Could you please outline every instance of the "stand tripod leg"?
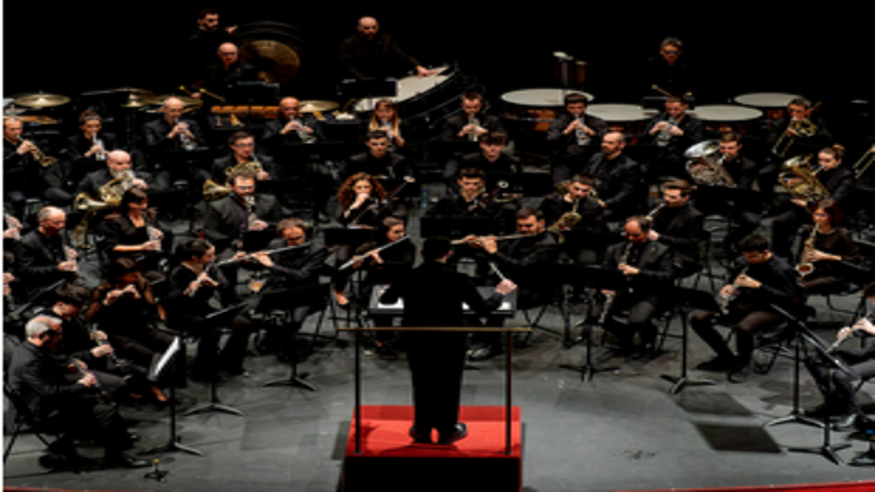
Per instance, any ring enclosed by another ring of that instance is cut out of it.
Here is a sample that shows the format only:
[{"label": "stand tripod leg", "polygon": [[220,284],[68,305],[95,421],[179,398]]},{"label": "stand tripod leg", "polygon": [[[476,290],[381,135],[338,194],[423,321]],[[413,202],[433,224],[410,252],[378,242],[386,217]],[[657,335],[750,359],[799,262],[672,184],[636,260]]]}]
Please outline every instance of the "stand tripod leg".
[{"label": "stand tripod leg", "polygon": [[227,405],[221,403],[217,395],[217,382],[215,377],[210,383],[211,387],[211,399],[209,403],[198,405],[184,413],[183,416],[189,416],[199,413],[216,411],[241,416],[241,417],[245,415],[242,411]]},{"label": "stand tripod leg", "polygon": [[291,373],[288,379],[277,379],[266,382],[261,387],[295,387],[315,392],[318,391],[318,388],[304,379],[309,375],[306,373],[302,373],[299,377],[297,367],[298,362],[297,341],[297,333],[294,339],[295,341],[292,348],[291,369]]},{"label": "stand tripod leg", "polygon": [[142,451],[138,453],[139,455],[160,454],[177,451],[181,451],[198,456],[205,456],[203,452],[195,448],[178,443],[180,439],[176,434],[176,389],[175,385],[170,385],[170,439],[166,445],[160,446]]},{"label": "stand tripod leg", "polygon": [[587,382],[591,381],[597,373],[615,371],[620,368],[616,367],[596,368],[592,361],[592,331],[591,327],[584,327],[582,334],[586,342],[586,363],[582,366],[578,366],[563,364],[559,366],[562,369],[575,371],[581,373],[581,379],[583,382]]},{"label": "stand tripod leg", "polygon": [[687,367],[688,363],[687,359],[688,347],[689,329],[686,322],[683,323],[682,352],[681,373],[679,376],[664,375],[659,376],[664,380],[673,383],[669,390],[669,394],[677,394],[686,386],[699,386],[716,385],[715,381],[705,379],[701,380],[691,379],[687,377]]},{"label": "stand tripod leg", "polygon": [[786,423],[798,423],[818,427],[824,427],[823,423],[817,420],[804,416],[800,411],[799,397],[800,377],[800,371],[801,357],[800,350],[802,342],[801,338],[797,338],[795,349],[793,396],[793,408],[790,414],[786,416],[774,419],[763,424],[763,427],[768,427],[776,425],[780,425]]}]

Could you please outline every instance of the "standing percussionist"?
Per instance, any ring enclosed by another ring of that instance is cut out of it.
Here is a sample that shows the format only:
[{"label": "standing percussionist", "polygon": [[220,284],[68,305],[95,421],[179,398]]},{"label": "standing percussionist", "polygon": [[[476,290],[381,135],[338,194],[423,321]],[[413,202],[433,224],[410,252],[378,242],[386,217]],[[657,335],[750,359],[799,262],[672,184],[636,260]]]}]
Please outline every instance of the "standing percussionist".
[{"label": "standing percussionist", "polygon": [[666,93],[677,96],[685,96],[692,93],[693,87],[692,75],[683,55],[683,44],[681,40],[675,37],[667,37],[661,42],[659,55],[654,55],[647,60],[642,73],[644,94],[653,95]]},{"label": "standing percussionist", "polygon": [[[737,245],[744,259],[735,260],[737,267],[732,270],[730,278],[734,279],[732,283],[724,286],[720,289],[721,309],[725,314],[719,319],[720,312],[709,310],[696,310],[691,314],[690,321],[692,327],[718,356],[698,365],[696,369],[712,371],[728,371],[728,381],[736,383],[744,382],[749,375],[749,368],[754,347],[754,333],[776,327],[782,322],[782,318],[771,309],[772,304],[791,309],[801,304],[802,290],[797,281],[798,275],[793,267],[770,251],[766,239],[754,233],[744,239]],[[737,355],[733,354],[713,325],[718,322],[735,326]]]},{"label": "standing percussionist", "polygon": [[[465,357],[467,334],[463,332],[410,332],[405,335],[413,385],[413,395],[415,411],[414,423],[409,432],[416,443],[432,443],[432,428],[438,431],[438,444],[449,445],[467,436],[467,425],[458,422],[461,386]],[[488,300],[484,301],[472,283],[465,275],[448,269],[445,264],[452,253],[450,242],[445,238],[427,238],[421,251],[423,263],[394,282],[380,297],[381,304],[395,304],[401,297],[404,301],[403,327],[465,327],[462,304],[467,304],[477,315],[485,315],[501,304],[502,298],[514,290],[513,282],[503,281]]]},{"label": "standing percussionist", "polygon": [[706,234],[704,228],[704,215],[695,208],[689,201],[692,188],[688,182],[681,180],[666,182],[662,187],[664,206],[655,212],[652,216],[652,226],[648,233],[648,239],[667,245],[673,250],[675,255],[674,266],[677,277],[682,278],[691,275],[701,268],[700,248],[705,239]]},{"label": "standing percussionist", "polygon": [[584,167],[598,150],[601,138],[608,132],[608,126],[605,121],[597,117],[585,114],[588,98],[582,93],[570,93],[564,99],[565,109],[552,123],[547,133],[547,141],[554,146],[552,175],[554,184],[568,180],[573,174],[580,173]]},{"label": "standing percussionist", "polygon": [[434,75],[434,71],[422,67],[417,60],[402,51],[396,41],[388,35],[378,33],[379,27],[377,20],[372,17],[363,17],[358,21],[357,34],[342,41],[339,48],[338,58],[342,78],[364,79],[369,78],[386,78],[395,77],[409,69],[415,67],[418,77]]}]

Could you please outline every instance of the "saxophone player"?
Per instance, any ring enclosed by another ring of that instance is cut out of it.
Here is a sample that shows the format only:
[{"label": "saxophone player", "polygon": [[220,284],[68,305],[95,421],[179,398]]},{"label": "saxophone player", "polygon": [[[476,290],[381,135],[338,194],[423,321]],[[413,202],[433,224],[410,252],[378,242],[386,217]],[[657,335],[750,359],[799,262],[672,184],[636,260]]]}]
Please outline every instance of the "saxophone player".
[{"label": "saxophone player", "polygon": [[[714,358],[699,364],[696,369],[710,371],[728,371],[727,375],[729,382],[740,383],[748,379],[754,346],[753,333],[777,327],[784,320],[770,309],[772,303],[792,310],[801,305],[803,297],[802,290],[797,281],[797,273],[791,265],[771,252],[766,239],[759,235],[753,234],[743,239],[737,246],[744,258],[737,259],[731,275],[733,282],[721,287],[720,296],[727,309],[725,315],[718,319],[718,311],[713,308],[695,310],[690,317],[690,324],[694,330],[716,354]],[[732,352],[714,326],[717,322],[731,326],[735,329],[737,355]]]},{"label": "saxophone player", "polygon": [[573,174],[581,172],[586,164],[599,149],[600,141],[608,132],[608,126],[605,121],[597,117],[585,114],[588,100],[584,94],[578,93],[570,93],[564,97],[564,110],[552,123],[547,133],[547,141],[553,148],[553,158],[552,175],[554,184],[568,180]]},{"label": "saxophone player", "polygon": [[234,132],[227,141],[232,154],[217,159],[213,162],[211,175],[214,182],[224,184],[228,179],[230,172],[240,166],[250,166],[255,173],[256,179],[260,181],[268,180],[276,176],[275,163],[272,157],[256,153],[254,136],[244,131]]},{"label": "saxophone player", "polygon": [[859,249],[851,237],[850,231],[842,226],[843,216],[835,200],[827,199],[817,202],[812,213],[813,224],[802,230],[802,237],[808,238],[800,244],[797,271],[801,274],[800,282],[807,295],[816,294],[826,294],[840,292],[848,287],[848,281],[842,271],[841,262],[855,262],[860,256]]}]

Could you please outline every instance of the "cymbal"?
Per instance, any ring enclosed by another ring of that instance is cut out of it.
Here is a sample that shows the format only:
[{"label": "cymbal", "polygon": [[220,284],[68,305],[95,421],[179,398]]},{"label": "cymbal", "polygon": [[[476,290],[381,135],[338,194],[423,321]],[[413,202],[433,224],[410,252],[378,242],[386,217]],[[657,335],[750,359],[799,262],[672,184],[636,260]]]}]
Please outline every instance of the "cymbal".
[{"label": "cymbal", "polygon": [[142,107],[148,105],[148,99],[155,95],[152,93],[147,91],[147,92],[143,94],[131,93],[128,97],[127,101],[120,107],[127,108],[137,108]]},{"label": "cymbal", "polygon": [[125,88],[109,89],[115,92],[127,92],[138,95],[144,97],[154,96],[154,92],[148,90],[128,87],[123,87]]},{"label": "cymbal", "polygon": [[254,65],[259,74],[259,78],[270,83],[287,82],[295,77],[300,67],[301,62],[299,54],[290,46],[279,41],[266,39],[256,39],[240,45],[240,59]]},{"label": "cymbal", "polygon": [[56,119],[45,116],[31,115],[24,115],[15,117],[24,123],[33,123],[42,125],[47,124],[52,124],[57,123]]},{"label": "cymbal", "polygon": [[164,95],[155,96],[144,98],[142,99],[143,105],[163,105],[165,100],[172,97],[178,99],[183,102],[184,107],[195,106],[199,106],[203,105],[203,101],[199,99],[186,96],[170,95],[172,94],[166,94]]},{"label": "cymbal", "polygon": [[339,107],[339,103],[334,101],[322,100],[309,100],[300,102],[301,107],[300,110],[301,113],[328,112],[333,110]]},{"label": "cymbal", "polygon": [[53,94],[44,94],[40,93],[19,97],[14,100],[14,104],[34,108],[43,108],[59,106],[70,102],[70,98],[66,96]]}]

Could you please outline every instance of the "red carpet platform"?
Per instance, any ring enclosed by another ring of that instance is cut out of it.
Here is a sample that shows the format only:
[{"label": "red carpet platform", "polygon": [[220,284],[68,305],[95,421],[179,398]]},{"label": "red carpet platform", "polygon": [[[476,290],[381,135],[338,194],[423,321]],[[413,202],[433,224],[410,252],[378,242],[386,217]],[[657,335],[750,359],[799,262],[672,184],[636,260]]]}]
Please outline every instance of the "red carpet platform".
[{"label": "red carpet platform", "polygon": [[522,484],[522,437],[520,408],[512,407],[511,455],[505,454],[504,406],[461,407],[460,420],[468,425],[468,436],[450,446],[413,444],[408,432],[413,420],[414,411],[412,406],[362,406],[362,431],[361,454],[355,454],[355,421],[351,425],[343,469],[342,490],[346,492],[375,491],[451,490],[458,491],[520,491]]},{"label": "red carpet platform", "polygon": [[875,481],[859,481],[857,482],[833,483],[803,485],[769,486],[729,487],[679,489],[651,489],[647,491],[638,490],[634,491],[616,491],[619,492],[870,492],[875,491]]}]

